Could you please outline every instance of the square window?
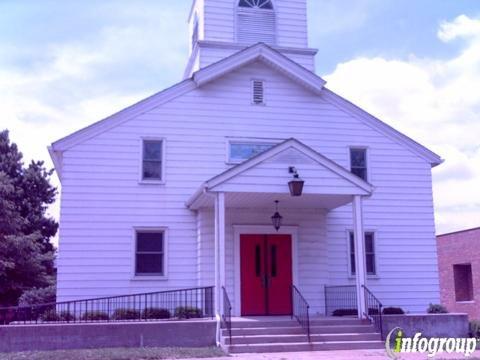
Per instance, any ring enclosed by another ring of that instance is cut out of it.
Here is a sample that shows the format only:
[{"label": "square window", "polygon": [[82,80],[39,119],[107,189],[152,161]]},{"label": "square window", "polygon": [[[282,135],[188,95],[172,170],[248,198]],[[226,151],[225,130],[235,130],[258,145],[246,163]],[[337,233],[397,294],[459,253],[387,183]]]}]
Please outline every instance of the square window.
[{"label": "square window", "polygon": [[471,264],[458,264],[453,266],[454,283],[455,291],[455,297],[457,302],[466,301],[470,301],[474,300],[473,295],[473,290],[472,269]]},{"label": "square window", "polygon": [[164,276],[164,231],[137,231],[136,236],[135,270],[135,275],[151,275]]}]

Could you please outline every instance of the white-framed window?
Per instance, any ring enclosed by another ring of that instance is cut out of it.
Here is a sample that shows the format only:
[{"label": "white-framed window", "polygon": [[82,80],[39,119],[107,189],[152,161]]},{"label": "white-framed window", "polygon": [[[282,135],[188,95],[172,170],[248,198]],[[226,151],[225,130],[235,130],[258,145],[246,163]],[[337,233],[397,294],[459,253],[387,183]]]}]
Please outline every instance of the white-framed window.
[{"label": "white-framed window", "polygon": [[141,182],[150,183],[163,183],[165,179],[165,139],[159,138],[146,138],[142,138],[141,147],[141,174],[140,178]]},{"label": "white-framed window", "polygon": [[166,229],[162,228],[135,228],[135,235],[134,273],[135,277],[166,277],[166,264],[167,266],[166,255],[167,244],[166,237]]},{"label": "white-framed window", "polygon": [[280,141],[271,140],[263,139],[231,139],[227,141],[228,153],[227,163],[239,163],[249,159],[262,153],[270,149],[279,143]]},{"label": "white-framed window", "polygon": [[243,44],[253,44],[261,42],[271,45],[276,45],[276,17],[273,4],[271,0],[239,0],[236,12],[236,41]]},{"label": "white-framed window", "polygon": [[271,0],[240,0],[239,3],[239,7],[252,8],[256,8],[273,10],[273,5]]},{"label": "white-framed window", "polygon": [[[373,276],[377,275],[376,253],[375,250],[375,232],[371,231],[368,231],[364,233],[365,262],[367,275]],[[354,243],[354,234],[353,230],[348,232],[349,246],[349,271],[352,276],[356,274],[355,248]]]},{"label": "white-framed window", "polygon": [[348,150],[350,150],[350,168],[352,173],[364,180],[368,181],[367,153],[367,148],[359,147],[352,147]]}]

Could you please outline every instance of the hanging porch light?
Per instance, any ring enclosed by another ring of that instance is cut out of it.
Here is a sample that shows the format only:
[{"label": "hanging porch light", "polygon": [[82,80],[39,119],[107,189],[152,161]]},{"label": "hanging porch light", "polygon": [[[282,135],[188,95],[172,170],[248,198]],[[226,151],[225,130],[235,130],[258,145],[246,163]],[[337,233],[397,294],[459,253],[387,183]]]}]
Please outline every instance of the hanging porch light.
[{"label": "hanging porch light", "polygon": [[277,199],[275,202],[276,206],[276,210],[274,214],[271,218],[272,222],[273,225],[277,232],[280,229],[282,222],[283,217],[282,217],[278,211],[278,205],[279,201]]},{"label": "hanging porch light", "polygon": [[289,173],[293,174],[293,179],[288,183],[291,196],[296,197],[297,197],[301,196],[303,191],[304,181],[300,178],[296,168],[292,166],[290,167],[289,168]]}]

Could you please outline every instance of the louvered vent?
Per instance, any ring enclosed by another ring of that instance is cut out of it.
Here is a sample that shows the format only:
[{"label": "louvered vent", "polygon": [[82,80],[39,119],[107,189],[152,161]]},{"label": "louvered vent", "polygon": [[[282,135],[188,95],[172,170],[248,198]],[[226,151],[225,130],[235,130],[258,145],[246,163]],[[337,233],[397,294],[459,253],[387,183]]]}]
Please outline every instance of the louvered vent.
[{"label": "louvered vent", "polygon": [[252,44],[262,42],[272,45],[275,45],[276,41],[276,26],[275,13],[273,10],[254,8],[239,8],[237,10],[237,42],[244,44]]},{"label": "louvered vent", "polygon": [[264,82],[260,80],[254,80],[253,83],[253,103],[256,104],[264,104]]}]

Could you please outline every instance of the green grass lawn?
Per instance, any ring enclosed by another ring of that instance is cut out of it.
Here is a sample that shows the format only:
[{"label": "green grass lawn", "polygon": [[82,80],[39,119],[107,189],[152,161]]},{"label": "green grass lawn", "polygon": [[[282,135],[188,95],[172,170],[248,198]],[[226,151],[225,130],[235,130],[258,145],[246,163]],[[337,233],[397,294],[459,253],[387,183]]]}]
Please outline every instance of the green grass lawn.
[{"label": "green grass lawn", "polygon": [[209,358],[226,356],[222,349],[211,347],[213,348],[123,348],[103,349],[81,350],[36,351],[32,352],[0,353],[0,360],[23,360],[27,359],[42,360],[147,360],[170,359],[201,358]]}]

